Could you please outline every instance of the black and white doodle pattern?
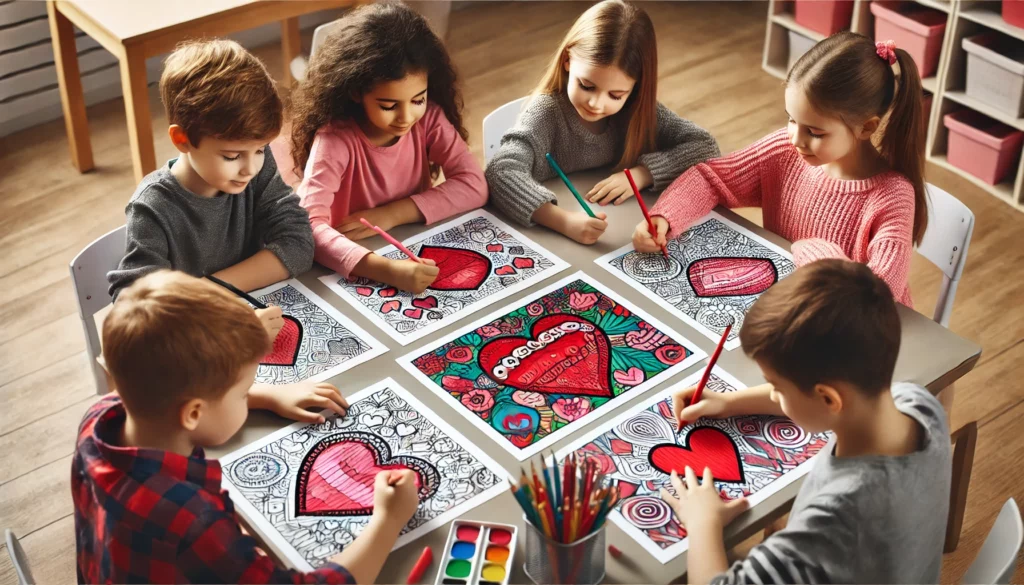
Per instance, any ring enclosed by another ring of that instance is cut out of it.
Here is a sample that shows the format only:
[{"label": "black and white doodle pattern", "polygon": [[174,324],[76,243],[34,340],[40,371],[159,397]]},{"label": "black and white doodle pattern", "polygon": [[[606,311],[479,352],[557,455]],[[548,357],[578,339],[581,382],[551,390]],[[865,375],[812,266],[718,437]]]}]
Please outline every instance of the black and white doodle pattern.
[{"label": "black and white doodle pattern", "polygon": [[[318,567],[354,540],[369,521],[370,516],[297,516],[294,503],[297,473],[306,454],[325,438],[340,434],[367,433],[386,443],[392,457],[406,456],[427,462],[437,471],[438,484],[431,497],[424,499],[402,533],[412,538],[444,522],[456,507],[470,505],[504,491],[504,473],[496,463],[464,447],[469,442],[442,423],[434,424],[438,417],[409,395],[407,391],[389,379],[352,396],[347,417],[329,416],[324,423],[310,425],[296,424],[222,459],[225,480],[230,484],[237,508],[263,537],[274,544],[299,566]],[[245,500],[239,506],[237,495]]]},{"label": "black and white doodle pattern", "polygon": [[729,323],[734,323],[726,347],[731,350],[739,345],[739,333],[746,313],[760,295],[700,297],[687,276],[687,268],[696,261],[708,258],[753,258],[770,260],[775,267],[777,278],[782,279],[797,268],[788,253],[713,212],[667,244],[669,258],[656,254],[640,254],[629,245],[599,259],[597,263],[644,294],[677,314],[708,337],[717,341]]}]

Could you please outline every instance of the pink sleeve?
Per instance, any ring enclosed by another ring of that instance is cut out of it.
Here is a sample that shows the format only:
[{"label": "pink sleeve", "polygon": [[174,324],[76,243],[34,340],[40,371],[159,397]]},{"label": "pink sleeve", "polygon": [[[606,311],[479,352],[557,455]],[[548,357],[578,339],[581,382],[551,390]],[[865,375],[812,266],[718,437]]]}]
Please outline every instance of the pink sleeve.
[{"label": "pink sleeve", "polygon": [[440,166],[443,170],[445,179],[443,183],[411,197],[425,218],[428,225],[466,211],[482,207],[487,202],[487,186],[482,169],[470,153],[467,145],[438,105],[432,103],[421,123],[425,124],[426,142],[428,160]]},{"label": "pink sleeve", "polygon": [[314,260],[346,277],[364,256],[371,251],[341,234],[333,228],[332,206],[341,186],[342,174],[349,160],[350,153],[341,140],[329,132],[320,131],[314,140],[303,178],[298,190],[301,204],[308,212],[315,244]]},{"label": "pink sleeve", "polygon": [[670,224],[668,238],[676,237],[696,220],[704,216],[719,204],[729,208],[761,206],[762,190],[766,176],[792,156],[793,149],[788,140],[787,131],[783,129],[772,134],[739,151],[696,165],[684,173],[671,184],[660,197],[650,214],[663,216]]}]

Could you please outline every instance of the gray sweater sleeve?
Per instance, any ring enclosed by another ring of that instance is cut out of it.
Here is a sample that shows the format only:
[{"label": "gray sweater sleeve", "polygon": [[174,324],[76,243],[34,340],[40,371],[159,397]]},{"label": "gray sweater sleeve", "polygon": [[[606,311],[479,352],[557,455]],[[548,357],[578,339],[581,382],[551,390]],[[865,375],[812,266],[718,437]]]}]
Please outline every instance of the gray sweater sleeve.
[{"label": "gray sweater sleeve", "polygon": [[540,183],[554,175],[545,162],[545,154],[551,150],[554,139],[555,117],[559,115],[557,103],[547,96],[537,96],[521,115],[517,124],[502,137],[500,148],[488,164],[485,173],[492,203],[505,214],[523,226],[533,226],[532,214],[545,203],[557,203],[556,195]]},{"label": "gray sweater sleeve", "polygon": [[717,142],[709,132],[689,121],[682,118],[658,102],[657,111],[657,135],[656,140],[658,151],[639,156],[638,162],[650,171],[654,181],[652,187],[653,191],[661,191],[668,187],[675,179],[692,166],[721,155]]},{"label": "gray sweater sleeve", "polygon": [[125,254],[116,269],[108,273],[107,277],[110,284],[107,292],[115,299],[120,291],[142,276],[159,269],[172,268],[169,245],[165,229],[161,224],[159,213],[143,198],[135,198],[126,206],[126,243]]},{"label": "gray sweater sleeve", "polygon": [[268,145],[267,154],[263,167],[257,178],[254,227],[265,248],[274,253],[282,262],[292,277],[302,274],[312,268],[314,249],[314,243],[308,212],[299,204],[299,198],[290,187],[284,183],[277,168],[276,163]]}]

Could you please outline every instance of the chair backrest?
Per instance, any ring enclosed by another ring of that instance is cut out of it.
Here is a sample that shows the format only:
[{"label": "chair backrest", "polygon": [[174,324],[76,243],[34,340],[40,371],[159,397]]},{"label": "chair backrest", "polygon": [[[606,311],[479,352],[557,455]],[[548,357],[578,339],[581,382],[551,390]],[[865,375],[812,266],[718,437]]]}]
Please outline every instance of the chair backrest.
[{"label": "chair backrest", "polygon": [[962,583],[973,584],[986,584],[1009,583],[1017,566],[1018,554],[1024,541],[1024,523],[1019,509],[1014,499],[1010,498],[1002,508],[980,551],[962,579]]},{"label": "chair backrest", "polygon": [[314,30],[310,53],[310,59],[316,54],[317,50],[326,40],[330,33],[341,25],[341,20],[339,19],[320,25]]},{"label": "chair backrest", "polygon": [[485,117],[483,121],[484,159],[485,166],[498,150],[503,136],[515,123],[529,96],[527,96],[507,103],[494,110]]},{"label": "chair backrest", "polygon": [[974,226],[974,215],[969,208],[949,193],[929,183],[926,188],[928,195],[928,225],[917,251],[943,271],[944,277],[933,319],[944,326],[948,326],[957,287],[963,271]]},{"label": "chair backrest", "polygon": [[116,269],[125,252],[126,243],[125,226],[121,226],[98,238],[83,249],[71,262],[69,266],[72,282],[75,290],[81,320],[86,339],[87,356],[92,367],[98,395],[108,392],[106,372],[96,360],[101,353],[100,339],[94,319],[95,314],[109,305],[111,301],[108,291],[109,284],[106,276],[109,271]]},{"label": "chair backrest", "polygon": [[17,575],[19,585],[31,585],[35,582],[30,569],[27,557],[18,539],[10,529],[7,529],[5,535],[8,552]]}]

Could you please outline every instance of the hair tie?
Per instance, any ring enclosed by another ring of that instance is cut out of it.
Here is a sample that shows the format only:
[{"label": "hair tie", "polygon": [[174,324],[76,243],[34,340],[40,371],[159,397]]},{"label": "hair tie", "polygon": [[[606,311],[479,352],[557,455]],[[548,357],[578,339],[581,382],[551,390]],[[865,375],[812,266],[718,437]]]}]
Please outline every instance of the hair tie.
[{"label": "hair tie", "polygon": [[876,48],[876,54],[882,59],[887,61],[890,66],[894,65],[897,61],[897,57],[895,52],[896,46],[895,42],[891,39],[884,42],[878,42],[875,44]]}]

